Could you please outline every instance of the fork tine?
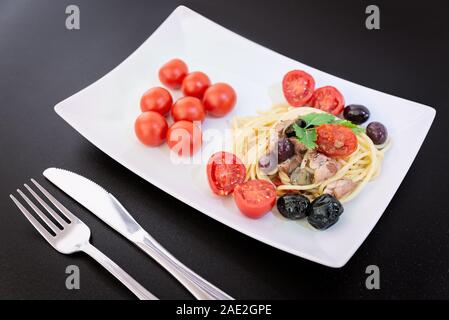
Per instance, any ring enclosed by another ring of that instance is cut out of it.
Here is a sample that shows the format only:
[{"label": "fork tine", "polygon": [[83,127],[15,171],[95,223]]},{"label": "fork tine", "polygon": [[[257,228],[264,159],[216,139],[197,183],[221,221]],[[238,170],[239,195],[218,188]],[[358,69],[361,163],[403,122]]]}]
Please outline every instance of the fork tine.
[{"label": "fork tine", "polygon": [[43,201],[41,197],[34,192],[27,184],[24,184],[24,185],[27,189],[33,196],[46,210],[61,226],[63,226],[67,225],[67,222],[62,219],[47,203]]},{"label": "fork tine", "polygon": [[32,178],[31,180],[47,198],[50,201],[64,214],[69,221],[73,222],[78,220],[79,219],[75,216],[64,206],[55,198],[45,189],[36,181]]},{"label": "fork tine", "polygon": [[43,237],[50,243],[53,241],[53,236],[38,222],[22,204],[11,194],[10,193],[10,197],[16,205],[28,220]]},{"label": "fork tine", "polygon": [[21,196],[36,213],[46,224],[56,235],[62,231],[41,211],[20,189],[17,189],[17,191]]}]

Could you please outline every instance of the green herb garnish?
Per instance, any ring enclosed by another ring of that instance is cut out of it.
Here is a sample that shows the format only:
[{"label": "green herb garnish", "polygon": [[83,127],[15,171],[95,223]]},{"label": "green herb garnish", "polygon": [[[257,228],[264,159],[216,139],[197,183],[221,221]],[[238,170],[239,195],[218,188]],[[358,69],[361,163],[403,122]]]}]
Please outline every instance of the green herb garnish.
[{"label": "green herb garnish", "polygon": [[328,124],[333,123],[333,122],[335,118],[333,115],[325,113],[311,113],[301,117],[302,120],[306,122],[306,128],[313,126],[318,126],[324,124]]},{"label": "green herb garnish", "polygon": [[307,129],[301,127],[295,123],[294,125],[293,123],[293,128],[295,131],[295,133],[300,142],[304,144],[308,149],[315,149],[317,146],[316,141],[317,137],[317,133],[315,129],[316,128],[311,128]]},{"label": "green herb garnish", "polygon": [[340,119],[342,120],[337,120],[333,122],[332,123],[341,125],[349,128],[356,134],[364,133],[365,131],[365,129],[355,124],[348,120]]},{"label": "green herb garnish", "polygon": [[316,142],[317,138],[317,132],[315,127],[325,124],[336,124],[344,126],[349,128],[356,134],[360,134],[366,131],[365,129],[355,124],[348,120],[335,118],[333,115],[326,113],[310,113],[299,118],[305,122],[305,126],[301,127],[296,123],[293,124],[293,128],[298,139],[302,144],[309,149],[315,149],[317,146]]}]

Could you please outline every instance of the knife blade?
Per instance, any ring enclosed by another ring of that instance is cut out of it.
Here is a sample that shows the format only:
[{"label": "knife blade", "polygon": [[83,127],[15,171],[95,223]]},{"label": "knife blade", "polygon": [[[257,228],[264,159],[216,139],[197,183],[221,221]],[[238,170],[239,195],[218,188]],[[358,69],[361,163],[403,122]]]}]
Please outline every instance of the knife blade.
[{"label": "knife blade", "polygon": [[170,273],[194,295],[197,299],[220,300],[231,300],[234,299],[202,278],[180,262],[164,248],[142,228],[132,216],[114,196],[102,187],[91,180],[68,170],[57,168],[48,168],[42,173],[46,178],[72,198],[98,217],[111,227],[133,243],[155,260]]},{"label": "knife blade", "polygon": [[126,210],[115,197],[103,188],[94,182],[84,177],[67,170],[56,168],[48,168],[43,173],[44,176],[59,188],[118,232],[130,240],[138,231],[142,231],[143,229]]}]

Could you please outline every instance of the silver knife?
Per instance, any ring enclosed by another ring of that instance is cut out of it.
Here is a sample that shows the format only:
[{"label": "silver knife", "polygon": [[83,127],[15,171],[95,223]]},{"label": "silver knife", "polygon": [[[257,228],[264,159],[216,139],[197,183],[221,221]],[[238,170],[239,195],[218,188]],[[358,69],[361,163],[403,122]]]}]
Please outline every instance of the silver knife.
[{"label": "silver knife", "polygon": [[165,249],[141,227],[115,197],[103,188],[87,178],[63,169],[53,168],[44,170],[43,175],[55,185],[122,235],[129,240],[155,260],[179,281],[186,288],[190,291],[195,298],[202,300],[232,300],[234,299],[202,278],[179,261]]}]

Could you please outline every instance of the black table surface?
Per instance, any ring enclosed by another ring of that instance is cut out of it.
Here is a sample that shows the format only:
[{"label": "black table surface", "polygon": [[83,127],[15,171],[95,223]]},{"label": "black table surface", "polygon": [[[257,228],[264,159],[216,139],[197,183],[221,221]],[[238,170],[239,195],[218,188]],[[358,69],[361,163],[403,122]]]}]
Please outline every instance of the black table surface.
[{"label": "black table surface", "polygon": [[[7,196],[31,177],[36,177],[93,229],[92,242],[161,299],[191,299],[189,293],[151,259],[43,179],[42,172],[47,167],[56,166],[76,171],[107,187],[160,243],[187,265],[234,297],[240,299],[365,298],[449,298],[449,221],[447,128],[448,114],[449,5],[447,1],[427,1],[419,3],[400,1],[379,1],[381,30],[369,31],[365,27],[367,1],[240,1],[220,0],[207,1],[43,0],[0,0],[0,298],[17,299],[135,299],[131,293],[91,259],[81,254],[66,256],[54,251],[30,225]],[[53,108],[56,103],[84,88],[119,64],[143,42],[179,4],[183,4],[245,37],[299,61],[342,78],[388,93],[432,106],[437,110],[436,119],[420,151],[402,184],[378,224],[348,263],[342,269],[332,269],[286,253],[257,241],[215,221],[156,188],[114,161],[91,144],[55,114]],[[78,5],[81,12],[81,30],[70,31],[65,28],[65,7],[70,4]],[[65,268],[73,264],[79,266],[81,275],[81,290],[67,290]],[[380,290],[367,290],[365,286],[367,265],[377,265],[380,270]]]}]

